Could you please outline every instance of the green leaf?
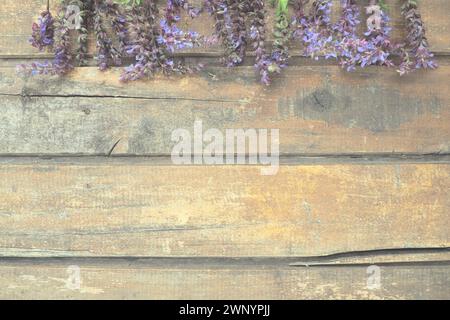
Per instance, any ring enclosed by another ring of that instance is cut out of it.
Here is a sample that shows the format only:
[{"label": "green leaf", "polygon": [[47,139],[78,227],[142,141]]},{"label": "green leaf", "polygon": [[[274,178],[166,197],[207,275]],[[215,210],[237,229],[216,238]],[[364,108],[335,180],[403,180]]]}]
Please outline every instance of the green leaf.
[{"label": "green leaf", "polygon": [[287,13],[288,9],[288,6],[289,0],[279,0],[276,14],[279,16]]}]

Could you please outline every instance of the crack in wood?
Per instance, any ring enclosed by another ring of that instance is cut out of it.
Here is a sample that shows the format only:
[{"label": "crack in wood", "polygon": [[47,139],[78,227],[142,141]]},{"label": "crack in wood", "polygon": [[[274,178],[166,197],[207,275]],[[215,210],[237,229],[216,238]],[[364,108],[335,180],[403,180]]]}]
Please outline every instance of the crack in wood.
[{"label": "crack in wood", "polygon": [[[450,259],[447,257],[450,252],[450,247],[431,248],[407,248],[381,249],[350,252],[342,252],[324,256],[294,257],[208,257],[204,256],[192,257],[122,256],[76,256],[77,251],[72,252],[59,250],[55,251],[47,250],[62,256],[55,255],[46,257],[34,256],[0,256],[0,264],[9,262],[29,264],[54,263],[66,264],[70,262],[91,263],[108,265],[124,263],[134,263],[145,266],[159,266],[163,267],[172,266],[203,266],[207,267],[220,266],[237,267],[241,266],[274,267],[347,267],[351,266],[380,265],[450,265]],[[430,260],[425,259],[426,255],[434,255]],[[410,256],[412,260],[401,259],[406,256]],[[343,258],[352,259],[347,261],[343,260],[338,260]],[[389,256],[388,259],[382,259],[384,256]],[[421,258],[421,260],[414,260],[414,258]],[[443,259],[437,259],[440,255]],[[14,248],[9,248],[9,250],[14,250]],[[378,262],[376,258],[380,258]]]},{"label": "crack in wood", "polygon": [[93,95],[71,94],[64,95],[52,94],[36,94],[22,93],[18,94],[0,93],[0,96],[12,97],[33,98],[71,98],[104,99],[123,99],[146,100],[165,100],[182,101],[205,102],[230,103],[243,103],[239,100],[215,99],[198,99],[194,98],[174,97],[144,97],[140,96],[118,95]]}]

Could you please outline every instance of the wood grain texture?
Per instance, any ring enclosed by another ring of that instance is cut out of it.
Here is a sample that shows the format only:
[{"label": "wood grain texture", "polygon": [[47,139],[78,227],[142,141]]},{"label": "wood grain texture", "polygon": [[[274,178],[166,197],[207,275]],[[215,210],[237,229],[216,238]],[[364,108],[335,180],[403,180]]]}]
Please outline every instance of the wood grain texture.
[{"label": "wood grain texture", "polygon": [[372,68],[352,74],[348,74],[333,66],[291,67],[272,87],[266,88],[258,84],[252,67],[243,67],[232,70],[212,68],[199,75],[180,78],[158,78],[126,85],[118,81],[119,70],[102,73],[94,68],[78,69],[68,77],[20,79],[12,68],[0,68],[0,107],[2,111],[0,126],[0,154],[64,153],[105,154],[120,139],[114,154],[132,154],[137,155],[170,154],[174,144],[171,140],[172,131],[181,127],[192,132],[195,120],[202,120],[204,129],[216,128],[224,132],[228,128],[272,128],[280,130],[280,149],[283,154],[399,153],[445,153],[450,151],[450,105],[449,90],[450,66],[443,66],[435,72],[421,72],[406,78],[400,78],[393,72]]},{"label": "wood grain texture", "polygon": [[[367,286],[367,266],[351,267],[335,267],[291,268],[280,265],[229,264],[221,265],[212,265],[208,263],[192,264],[182,261],[163,263],[152,263],[137,261],[119,261],[112,264],[98,262],[69,261],[65,262],[43,262],[39,263],[7,262],[0,262],[1,299],[100,299],[290,299],[450,299],[450,265],[396,266],[381,266],[381,289],[370,290]],[[81,277],[81,285],[79,290],[72,290],[67,285],[69,279],[68,266],[78,265]]]},{"label": "wood grain texture", "polygon": [[[416,73],[401,79],[393,70],[370,68],[350,74],[321,60],[316,64],[299,57],[300,51],[294,47],[292,64],[269,89],[259,84],[252,66],[229,69],[210,66],[198,75],[179,78],[160,77],[127,85],[118,82],[119,68],[102,73],[94,67],[78,68],[64,78],[51,77],[19,78],[13,66],[28,59],[51,57],[32,48],[28,42],[32,22],[45,7],[46,0],[2,0],[0,8],[0,98],[0,299],[133,299],[450,299],[450,250],[450,160],[428,154],[450,153],[450,59],[450,3],[446,0],[423,0],[420,4],[432,48],[443,62],[437,71]],[[287,160],[276,176],[261,176],[258,166],[180,167],[156,160],[172,151],[171,132],[179,127],[192,131],[194,120],[202,120],[205,128],[280,128],[280,150]],[[210,61],[221,55],[221,47],[215,46],[180,52],[187,61]],[[212,33],[212,20],[205,15],[196,20],[183,19],[182,26],[208,35]],[[382,289],[367,290],[367,265],[381,265]],[[399,0],[389,1],[395,40],[405,35],[399,13]],[[83,284],[78,291],[66,287],[69,265],[79,265]],[[341,160],[341,156],[363,158],[354,162]],[[118,141],[112,155],[125,157],[104,157]],[[380,160],[370,165],[365,156]],[[91,53],[96,42],[90,37]],[[311,159],[307,163],[295,154]]]},{"label": "wood grain texture", "polygon": [[282,166],[277,176],[260,176],[260,167],[246,166],[190,167],[148,165],[144,162],[126,161],[82,163],[7,163],[0,166],[0,256],[157,256],[219,256],[312,256],[344,252],[396,248],[434,248],[450,246],[449,221],[450,165],[440,164],[355,165],[299,166]]},{"label": "wood grain texture", "polygon": [[[3,18],[0,22],[0,26],[2,30],[0,37],[0,56],[6,57],[9,56],[36,56],[43,55],[29,45],[28,41],[31,31],[31,24],[46,6],[46,0],[3,0],[0,5],[0,13]],[[450,52],[450,23],[447,17],[450,12],[450,6],[447,0],[423,0],[420,4],[420,10],[423,15],[429,38],[431,47],[434,52],[446,54]],[[192,20],[188,18],[183,19],[181,25],[184,29],[196,31],[208,36],[212,34],[214,24],[212,19],[205,12],[200,18]],[[402,39],[404,35],[404,22],[400,14],[400,10],[401,0],[389,1],[389,11],[392,18],[392,25],[394,28],[394,40],[398,41]],[[193,50],[184,52],[194,55],[201,55],[207,53],[213,53],[220,54],[222,50],[218,46],[206,48],[197,48]],[[334,20],[337,20],[339,9],[339,0],[335,0],[334,11]],[[267,23],[269,31],[273,23],[272,18],[273,9],[269,9],[270,14]],[[51,0],[52,8],[55,8],[59,0]],[[95,47],[95,40],[91,37],[90,45]],[[364,4],[368,4],[368,0],[364,0]],[[202,2],[197,0],[193,2]]]}]

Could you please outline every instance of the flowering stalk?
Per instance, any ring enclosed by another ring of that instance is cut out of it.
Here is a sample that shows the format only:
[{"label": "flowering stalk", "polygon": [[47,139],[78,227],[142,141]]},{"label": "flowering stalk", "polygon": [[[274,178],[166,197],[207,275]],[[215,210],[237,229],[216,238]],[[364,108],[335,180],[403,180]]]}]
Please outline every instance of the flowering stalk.
[{"label": "flowering stalk", "polygon": [[270,84],[270,78],[268,68],[269,62],[265,47],[266,34],[265,21],[266,10],[265,9],[265,0],[254,0],[250,2],[249,14],[250,24],[250,38],[252,42],[252,46],[254,50],[256,58],[255,67],[261,78],[261,83],[268,85]]},{"label": "flowering stalk", "polygon": [[361,58],[361,54],[367,44],[365,39],[361,39],[357,34],[357,30],[360,23],[359,17],[360,13],[356,0],[341,0],[342,9],[340,18],[333,28],[336,36],[335,46],[335,50],[339,59],[339,63],[349,71],[354,71],[356,67],[360,62]]},{"label": "flowering stalk", "polygon": [[32,35],[30,39],[30,42],[32,46],[42,51],[47,47],[51,47],[54,43],[54,33],[55,29],[53,17],[49,9],[49,0],[47,3],[47,9],[41,13],[37,23],[33,23],[32,28]]},{"label": "flowering stalk", "polygon": [[363,67],[371,65],[389,66],[390,67],[394,65],[391,59],[391,56],[394,50],[394,47],[391,42],[390,38],[391,28],[389,25],[390,20],[384,9],[385,5],[383,0],[370,0],[370,4],[367,8],[368,20],[368,29],[365,34],[367,42],[363,42],[359,50],[362,51],[360,58],[359,64]]},{"label": "flowering stalk", "polygon": [[215,36],[221,41],[225,51],[224,58],[223,57],[224,64],[230,67],[238,65],[243,61],[245,54],[247,42],[247,32],[245,23],[246,19],[245,16],[249,9],[249,1],[229,0],[205,0],[205,4],[208,11],[213,17],[215,21]]},{"label": "flowering stalk", "polygon": [[155,1],[150,0],[144,0],[141,5],[135,4],[132,6],[131,13],[130,34],[131,42],[127,49],[128,54],[135,56],[136,63],[126,68],[122,74],[120,79],[123,81],[128,81],[137,80],[146,76],[152,76],[154,73],[160,66],[159,58],[161,54],[156,42],[157,32],[156,27],[158,12]]},{"label": "flowering stalk", "polygon": [[230,44],[227,48],[226,59],[225,64],[230,67],[236,66],[242,63],[245,57],[247,44],[246,13],[247,14],[249,10],[249,1],[245,0],[242,1],[238,0],[226,0],[229,11],[229,17],[231,25],[229,25],[229,40]]},{"label": "flowering stalk", "polygon": [[276,16],[274,32],[274,39],[272,51],[268,65],[267,72],[274,73],[280,73],[283,68],[287,67],[287,63],[289,58],[289,48],[288,46],[291,36],[290,24],[288,20],[288,0],[278,0],[278,4],[276,12]]},{"label": "flowering stalk", "polygon": [[92,0],[82,0],[77,3],[80,9],[80,17],[79,15],[80,23],[80,27],[78,31],[78,47],[76,50],[76,59],[80,67],[87,64],[88,42],[88,21],[91,17],[92,5]]},{"label": "flowering stalk", "polygon": [[167,0],[167,3],[165,11],[166,20],[176,22],[180,20],[180,13],[181,9],[184,9],[188,13],[191,18],[193,18],[197,17],[201,10],[197,8],[192,5],[186,0]]},{"label": "flowering stalk", "polygon": [[106,0],[104,8],[106,17],[110,20],[110,23],[113,31],[117,36],[118,44],[117,48],[113,47],[111,56],[116,65],[121,65],[123,56],[125,55],[127,43],[127,21],[126,17],[122,12],[117,4],[112,0]]},{"label": "flowering stalk", "polygon": [[433,69],[437,68],[437,65],[433,59],[434,55],[430,51],[428,41],[426,37],[426,30],[420,13],[417,4],[417,0],[404,0],[404,3],[402,7],[402,14],[406,21],[407,33],[406,43],[399,46],[400,54],[402,58],[402,63],[400,64],[398,72],[402,75],[409,73],[416,69]]},{"label": "flowering stalk", "polygon": [[35,75],[39,74],[48,75],[62,75],[67,73],[73,69],[70,38],[69,29],[65,23],[66,19],[66,8],[69,0],[63,0],[59,9],[58,19],[55,20],[55,56],[52,61],[38,62],[34,62],[27,65],[23,64],[18,66],[18,72],[27,75]]},{"label": "flowering stalk", "polygon": [[95,58],[97,61],[98,68],[103,71],[107,69],[109,65],[109,57],[113,58],[114,63],[120,63],[117,58],[117,54],[113,50],[112,41],[107,34],[103,26],[102,7],[101,0],[94,0],[93,17],[94,33],[95,31],[97,52]]},{"label": "flowering stalk", "polygon": [[198,16],[199,10],[190,5],[187,1],[181,0],[167,0],[167,5],[165,9],[165,18],[160,20],[161,33],[158,37],[157,40],[159,44],[165,46],[170,53],[172,53],[176,50],[180,50],[200,45],[200,36],[195,32],[186,32],[180,29],[176,25],[180,20],[181,8],[187,11],[191,17]]},{"label": "flowering stalk", "polygon": [[309,26],[309,20],[306,14],[305,9],[306,5],[308,4],[310,0],[295,0],[294,5],[294,16],[292,24],[293,30],[293,38],[296,39],[303,39],[305,31]]},{"label": "flowering stalk", "polygon": [[127,48],[127,53],[135,57],[135,63],[125,69],[120,78],[123,81],[132,81],[147,77],[153,76],[156,72],[161,71],[166,74],[173,73],[185,73],[197,71],[198,67],[189,67],[180,63],[176,63],[168,55],[175,50],[188,46],[193,46],[196,39],[196,34],[192,33],[185,33],[177,28],[174,22],[177,19],[163,19],[160,21],[159,11],[155,0],[142,0],[142,4],[134,4],[131,10],[130,35],[131,40]]},{"label": "flowering stalk", "polygon": [[304,26],[301,40],[305,46],[305,55],[309,56],[317,60],[321,56],[325,56],[325,58],[337,58],[336,53],[334,49],[333,28],[331,21],[331,14],[332,0],[316,0],[312,3],[312,7],[309,19]]}]

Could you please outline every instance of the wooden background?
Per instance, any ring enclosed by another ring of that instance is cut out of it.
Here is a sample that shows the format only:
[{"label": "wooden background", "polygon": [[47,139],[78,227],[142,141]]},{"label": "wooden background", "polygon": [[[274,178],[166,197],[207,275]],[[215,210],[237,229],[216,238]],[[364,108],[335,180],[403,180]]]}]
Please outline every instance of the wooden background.
[{"label": "wooden background", "polygon": [[[200,48],[178,54],[182,59],[207,62],[207,70],[190,77],[157,78],[126,85],[118,82],[119,68],[102,73],[93,66],[78,68],[67,77],[19,78],[14,65],[49,56],[35,51],[28,43],[31,23],[45,6],[46,0],[1,0],[0,9],[0,298],[143,299],[154,298],[190,299],[213,298],[220,299],[381,298],[450,299],[450,83],[450,2],[446,0],[420,0],[431,44],[441,67],[435,72],[419,72],[401,79],[393,70],[370,68],[349,74],[329,62],[313,62],[294,53],[290,68],[269,88],[259,85],[253,70],[251,52],[245,66],[230,70],[217,63],[221,48]],[[195,119],[202,119],[205,128],[280,128],[281,168],[277,176],[261,176],[258,166],[181,167],[170,165],[171,133],[176,128],[192,129]],[[367,267],[376,263],[381,269],[381,289],[367,289]],[[404,34],[398,0],[388,0],[397,39]],[[205,16],[195,21],[184,21],[185,27],[211,34],[213,22]],[[80,266],[82,284],[79,290],[69,289],[69,266]]]}]

